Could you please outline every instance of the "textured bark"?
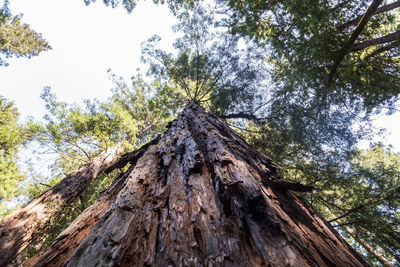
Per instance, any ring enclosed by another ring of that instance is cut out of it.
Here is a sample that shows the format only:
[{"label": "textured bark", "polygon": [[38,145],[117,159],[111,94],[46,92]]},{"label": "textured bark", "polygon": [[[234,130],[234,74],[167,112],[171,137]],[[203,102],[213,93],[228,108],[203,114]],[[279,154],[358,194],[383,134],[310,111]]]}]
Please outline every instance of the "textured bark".
[{"label": "textured bark", "polygon": [[[84,226],[85,219],[79,218],[80,227],[75,226],[74,233],[83,232],[86,238],[59,238],[57,247],[50,247],[46,255],[58,255],[72,243],[74,252],[68,251],[68,256],[56,261],[56,266],[254,266],[362,266],[366,264],[324,220],[295,193],[288,191],[287,183],[277,177],[279,166],[249,146],[225,124],[216,117],[207,113],[195,102],[191,102],[160,139],[150,145],[125,175],[126,181],[111,205],[94,226]],[[42,265],[38,258],[37,265]]]},{"label": "textured bark", "polygon": [[83,166],[67,176],[61,181],[50,189],[21,208],[4,218],[0,223],[0,266],[10,263],[15,257],[37,238],[42,230],[51,223],[52,216],[57,212],[62,205],[72,202],[85,189],[87,185],[109,166],[110,163],[116,159],[121,150],[121,146],[115,146],[102,153]]},{"label": "textured bark", "polygon": [[92,205],[88,208],[68,227],[53,241],[53,243],[42,252],[29,260],[25,264],[25,266],[59,266],[69,258],[74,252],[76,248],[88,234],[93,226],[98,222],[100,218],[110,207],[112,202],[115,198],[125,182],[127,175],[125,174],[116,180],[112,186]]},{"label": "textured bark", "polygon": [[[110,207],[119,192],[123,187],[130,172],[131,171],[121,174],[96,202],[85,210],[79,217],[75,219],[73,223],[57,236],[50,246],[46,248],[43,252],[28,260],[25,264],[25,266],[59,266],[70,257],[71,257],[77,247],[89,233],[92,227],[98,222],[101,217]],[[135,165],[137,161],[143,154],[149,146],[158,140],[158,137],[138,150],[122,155],[117,161],[103,171],[109,173],[115,169],[122,168],[129,163]],[[66,243],[65,240],[69,240]]]}]

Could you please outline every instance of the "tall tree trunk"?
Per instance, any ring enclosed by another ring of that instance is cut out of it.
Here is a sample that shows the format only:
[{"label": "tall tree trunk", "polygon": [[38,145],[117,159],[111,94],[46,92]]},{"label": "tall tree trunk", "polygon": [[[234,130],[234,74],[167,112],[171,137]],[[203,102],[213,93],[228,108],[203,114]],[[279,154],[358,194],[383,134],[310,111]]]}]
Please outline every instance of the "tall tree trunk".
[{"label": "tall tree trunk", "polygon": [[394,267],[394,265],[390,263],[388,259],[385,258],[382,254],[366,241],[362,238],[357,235],[350,227],[346,226],[342,228],[360,244],[372,255],[383,265],[381,266],[390,267]]},{"label": "tall tree trunk", "polygon": [[13,213],[4,218],[0,223],[0,266],[10,263],[13,259],[39,236],[40,232],[50,224],[53,216],[63,204],[71,202],[79,196],[87,186],[93,180],[113,162],[121,152],[121,147],[118,145],[111,148],[95,157],[88,163],[78,169],[65,177],[64,179],[44,193]]},{"label": "tall tree trunk", "polygon": [[[130,171],[121,174],[113,183],[100,197],[94,204],[89,207],[78,217],[62,232],[57,236],[51,245],[25,263],[26,266],[42,266],[44,267],[59,266],[70,257],[71,257],[77,247],[88,234],[93,226],[98,222],[101,217],[110,207],[119,192],[124,186],[125,181],[129,175]],[[159,140],[157,137],[156,139],[143,146],[138,150],[122,155],[117,161],[103,171],[109,173],[115,169],[124,167],[128,163],[135,165],[138,159],[141,157],[148,147]],[[68,242],[64,242],[63,240],[68,240]]]},{"label": "tall tree trunk", "polygon": [[[74,252],[68,251],[68,256],[56,261],[58,266],[185,266],[361,266],[367,265],[327,223],[295,193],[287,189],[304,191],[302,186],[280,180],[277,173],[279,167],[269,159],[249,146],[225,124],[215,116],[205,112],[196,102],[192,101],[161,138],[149,146],[143,154],[125,175],[126,181],[110,207],[93,227],[81,224],[80,230],[86,238],[79,237],[79,246],[75,237],[55,240],[63,246],[51,245],[45,256],[47,260],[62,253],[72,243]],[[34,260],[40,266],[41,258]]]}]

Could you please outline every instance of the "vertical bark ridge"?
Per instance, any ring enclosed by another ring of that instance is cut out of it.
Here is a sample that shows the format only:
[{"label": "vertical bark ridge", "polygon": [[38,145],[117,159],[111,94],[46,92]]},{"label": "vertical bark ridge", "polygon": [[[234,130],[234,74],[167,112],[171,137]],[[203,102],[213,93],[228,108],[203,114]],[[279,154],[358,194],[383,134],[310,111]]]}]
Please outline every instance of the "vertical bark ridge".
[{"label": "vertical bark ridge", "polygon": [[68,175],[61,181],[47,191],[24,206],[6,217],[0,223],[0,267],[9,263],[21,252],[39,236],[41,230],[45,229],[47,225],[51,222],[52,217],[63,204],[71,202],[96,178],[113,162],[122,150],[120,146],[116,145],[95,157],[88,163]]},{"label": "vertical bark ridge", "polygon": [[280,168],[268,158],[248,146],[247,143],[216,117],[205,112],[196,102],[192,100],[159,141],[151,144],[126,175],[126,183],[115,198],[109,210],[105,212],[84,240],[79,244],[74,253],[63,265],[70,266],[261,266],[362,266],[366,264],[323,219],[296,194],[271,182],[281,180],[276,171]]},{"label": "vertical bark ridge", "polygon": [[[71,257],[77,247],[81,242],[87,236],[94,225],[99,221],[101,217],[109,208],[111,204],[123,186],[127,177],[127,173],[122,173],[113,183],[100,197],[94,204],[89,207],[70,224],[65,230],[61,232],[49,246],[43,251],[26,262],[24,266],[41,266],[46,267],[57,266],[61,266],[65,261]],[[68,239],[68,243],[64,241]]]}]

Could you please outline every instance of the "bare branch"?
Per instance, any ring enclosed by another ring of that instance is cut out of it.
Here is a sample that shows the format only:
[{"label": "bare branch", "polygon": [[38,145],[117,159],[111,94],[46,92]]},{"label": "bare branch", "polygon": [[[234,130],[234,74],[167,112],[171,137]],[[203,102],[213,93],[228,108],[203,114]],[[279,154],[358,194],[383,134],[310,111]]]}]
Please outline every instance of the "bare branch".
[{"label": "bare branch", "polygon": [[374,51],[364,59],[367,60],[374,56],[379,54],[390,50],[396,47],[400,46],[400,40],[398,40],[393,42],[388,45]]},{"label": "bare branch", "polygon": [[251,114],[247,114],[243,112],[239,112],[239,113],[223,115],[219,115],[220,118],[225,119],[235,119],[239,118],[246,119],[254,121],[258,123],[261,122],[261,119],[256,117],[255,115]]},{"label": "bare branch", "polygon": [[370,46],[382,44],[398,40],[400,39],[400,30],[395,32],[394,32],[378,38],[373,39],[357,44],[354,45],[352,49],[352,51],[357,51],[362,50]]}]

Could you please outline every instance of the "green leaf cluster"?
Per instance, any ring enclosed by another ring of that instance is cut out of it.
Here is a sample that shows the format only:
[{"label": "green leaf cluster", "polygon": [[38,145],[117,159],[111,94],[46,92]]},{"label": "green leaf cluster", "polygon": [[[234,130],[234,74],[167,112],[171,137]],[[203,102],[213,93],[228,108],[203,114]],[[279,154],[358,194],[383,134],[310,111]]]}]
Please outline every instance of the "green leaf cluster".
[{"label": "green leaf cluster", "polygon": [[176,13],[180,22],[173,28],[183,34],[174,44],[175,51],[169,53],[157,47],[160,37],[154,36],[143,45],[142,56],[144,62],[149,64],[149,76],[160,81],[162,86],[171,91],[176,99],[191,100],[197,100],[213,112],[219,114],[250,108],[257,99],[261,97],[259,87],[266,74],[264,56],[264,50],[253,44],[250,40],[229,34],[226,29],[215,24],[217,13],[213,10],[213,6],[203,6],[196,3],[193,7],[182,10]]},{"label": "green leaf cluster", "polygon": [[27,137],[24,127],[18,123],[18,118],[19,114],[14,104],[0,95],[0,185],[1,183],[0,192],[0,200],[10,200],[17,194],[19,182],[25,179],[25,175],[20,170],[16,161],[18,150],[22,144],[26,141]]},{"label": "green leaf cluster", "polygon": [[[349,101],[362,103],[368,110],[383,104],[392,104],[400,93],[400,75],[399,46],[370,57],[371,53],[386,45],[372,45],[359,51],[351,50],[340,64],[335,76],[333,83],[329,85],[328,74],[340,50],[351,34],[352,27],[348,27],[343,30],[337,30],[340,26],[362,15],[368,7],[368,1],[322,1],[318,0],[296,1],[238,1],[222,0],[230,7],[226,12],[230,14],[231,19],[227,21],[233,32],[252,37],[259,41],[261,45],[269,47],[270,51],[267,55],[269,63],[274,66],[273,75],[275,82],[280,83],[285,91],[295,91],[300,93],[305,90],[312,89],[322,96],[327,95],[337,103]],[[398,11],[394,10],[389,12],[383,12],[372,17],[366,28],[357,39],[358,44],[387,34],[398,30],[399,20]]]},{"label": "green leaf cluster", "polygon": [[40,34],[30,29],[29,25],[21,22],[21,16],[12,16],[5,8],[0,8],[0,66],[7,66],[8,64],[5,58],[16,57],[25,57],[29,58],[37,55],[41,52],[51,49],[51,46],[44,40]]}]

